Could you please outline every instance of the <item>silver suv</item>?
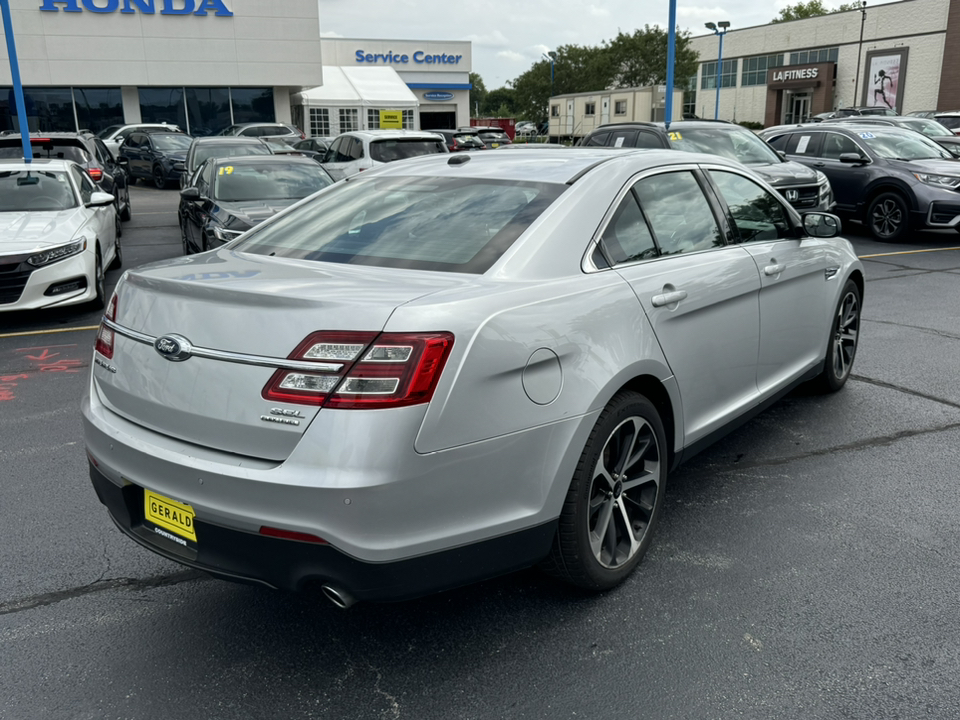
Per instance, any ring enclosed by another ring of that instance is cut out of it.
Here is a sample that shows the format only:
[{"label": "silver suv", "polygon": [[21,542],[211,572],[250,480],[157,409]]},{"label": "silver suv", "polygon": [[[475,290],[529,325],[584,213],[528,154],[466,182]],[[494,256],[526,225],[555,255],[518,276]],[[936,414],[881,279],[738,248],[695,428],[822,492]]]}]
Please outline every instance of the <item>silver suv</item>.
[{"label": "silver suv", "polygon": [[402,130],[370,130],[343,133],[333,141],[323,157],[322,164],[335,180],[346,178],[368,169],[387,163],[412,157],[448,152],[445,140],[439,135],[433,132]]}]

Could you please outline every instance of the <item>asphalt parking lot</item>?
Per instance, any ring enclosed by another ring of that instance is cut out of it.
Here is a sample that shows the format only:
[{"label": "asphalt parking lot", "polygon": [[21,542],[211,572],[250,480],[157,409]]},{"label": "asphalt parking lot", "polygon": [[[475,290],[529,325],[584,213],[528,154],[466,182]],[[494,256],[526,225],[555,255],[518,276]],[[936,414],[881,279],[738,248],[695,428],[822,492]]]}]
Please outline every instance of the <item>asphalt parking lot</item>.
[{"label": "asphalt parking lot", "polygon": [[[339,610],[317,593],[286,594],[211,580],[143,550],[116,531],[87,480],[78,404],[87,376],[99,314],[78,309],[0,316],[0,697],[0,719],[160,718],[443,718],[948,718],[960,716],[960,482],[960,234],[919,232],[905,245],[874,244],[854,227],[847,228],[867,271],[861,342],[851,382],[838,394],[822,398],[799,390],[673,474],[658,535],[640,570],[619,589],[598,597],[579,594],[531,570],[416,601]],[[175,191],[133,187],[134,219],[123,226],[126,267],[181,254]]]}]

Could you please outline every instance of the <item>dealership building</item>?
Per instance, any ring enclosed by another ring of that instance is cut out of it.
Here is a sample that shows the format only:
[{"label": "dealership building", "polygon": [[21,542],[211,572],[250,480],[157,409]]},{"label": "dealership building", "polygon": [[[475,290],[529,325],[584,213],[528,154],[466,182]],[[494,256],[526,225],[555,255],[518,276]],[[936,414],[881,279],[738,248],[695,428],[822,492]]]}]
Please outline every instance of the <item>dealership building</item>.
[{"label": "dealership building", "polygon": [[[372,127],[381,109],[402,111],[405,127],[432,129],[469,124],[470,42],[321,39],[318,0],[9,0],[29,126],[32,131],[102,130],[110,125],[141,122],[176,124],[192,135],[213,134],[233,123],[295,121],[309,134],[312,125],[329,133]],[[330,106],[331,120],[325,125],[319,122],[323,112],[315,99],[309,108],[303,91],[324,86],[323,63],[334,68],[331,79],[340,89],[346,77],[355,91],[370,88],[370,97],[363,97],[350,107]],[[19,130],[4,39],[0,37],[0,132]],[[364,68],[380,68],[372,73],[352,72]]]},{"label": "dealership building", "polygon": [[[685,95],[683,111],[707,118],[719,117],[726,120],[759,122],[766,126],[803,121],[814,115],[849,106],[885,106],[900,112],[960,109],[960,0],[909,0],[816,17],[741,29],[731,27],[723,37],[722,61],[718,68],[720,39],[714,33],[691,38],[691,47],[699,53],[700,66]],[[718,82],[720,86],[719,102],[716,106]]]}]

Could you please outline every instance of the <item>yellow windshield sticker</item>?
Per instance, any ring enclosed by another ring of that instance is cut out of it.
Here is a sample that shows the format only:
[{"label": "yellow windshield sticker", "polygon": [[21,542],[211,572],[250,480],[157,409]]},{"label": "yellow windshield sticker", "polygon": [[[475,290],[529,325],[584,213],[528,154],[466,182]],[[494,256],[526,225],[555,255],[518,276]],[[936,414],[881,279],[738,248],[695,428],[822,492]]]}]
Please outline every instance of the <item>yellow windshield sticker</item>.
[{"label": "yellow windshield sticker", "polygon": [[682,141],[682,137],[681,133],[677,132],[670,132],[668,133],[670,140],[675,141]]}]

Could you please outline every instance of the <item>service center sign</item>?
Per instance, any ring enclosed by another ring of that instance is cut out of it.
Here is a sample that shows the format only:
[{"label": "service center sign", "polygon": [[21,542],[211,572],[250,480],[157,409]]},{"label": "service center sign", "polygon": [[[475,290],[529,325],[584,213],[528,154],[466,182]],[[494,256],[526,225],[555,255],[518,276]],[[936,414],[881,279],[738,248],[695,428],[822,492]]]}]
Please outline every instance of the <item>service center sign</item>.
[{"label": "service center sign", "polygon": [[156,14],[158,6],[160,15],[186,15],[190,14],[204,16],[211,12],[216,16],[232,17],[233,13],[225,6],[222,0],[44,0],[38,9],[48,12],[60,12],[62,7],[63,12],[76,13],[87,11],[97,13],[113,13],[118,11],[124,14],[138,13],[151,15]]},{"label": "service center sign", "polygon": [[409,64],[411,60],[416,64],[459,64],[463,57],[463,54],[429,53],[420,49],[410,54],[404,54],[391,52],[385,53],[367,53],[361,49],[355,51],[355,59],[358,64],[376,64],[380,63],[391,64]]}]

